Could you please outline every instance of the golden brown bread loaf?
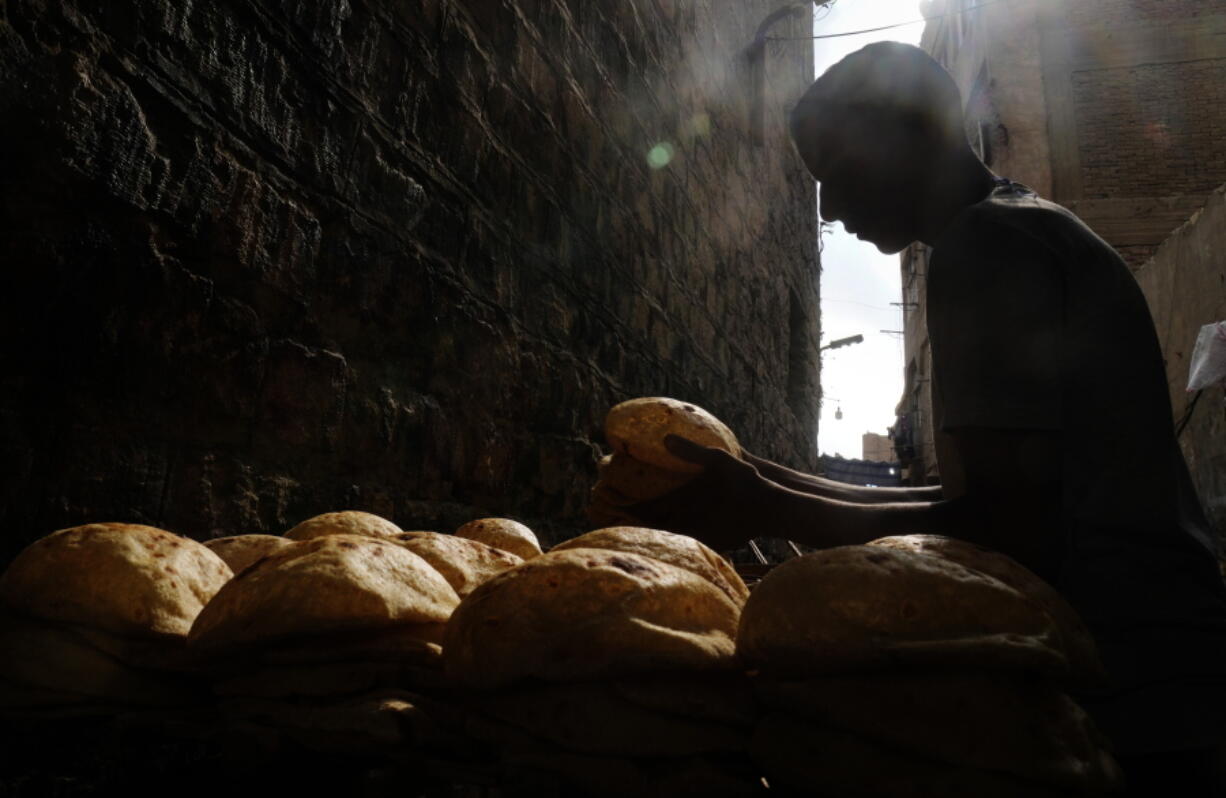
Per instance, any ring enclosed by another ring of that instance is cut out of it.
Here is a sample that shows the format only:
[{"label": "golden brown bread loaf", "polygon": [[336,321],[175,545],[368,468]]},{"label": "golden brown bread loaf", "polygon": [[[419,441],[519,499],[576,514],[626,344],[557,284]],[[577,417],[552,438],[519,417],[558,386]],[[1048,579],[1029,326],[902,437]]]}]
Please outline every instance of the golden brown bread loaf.
[{"label": "golden brown bread loaf", "polygon": [[709,671],[735,667],[734,640],[739,607],[711,582],[679,567],[631,553],[590,549],[571,549],[544,554],[494,577],[461,601],[447,626],[443,652],[447,674],[462,685],[487,689],[532,679],[561,681],[686,670]]},{"label": "golden brown bread loaf", "polygon": [[326,535],[302,541],[264,558],[225,585],[199,615],[189,635],[189,643],[199,651],[222,648],[232,650],[253,645],[268,645],[298,637],[419,625],[432,626],[444,623],[460,600],[451,586],[428,562],[393,541],[354,535]]},{"label": "golden brown bread loaf", "polygon": [[557,551],[578,548],[589,548],[636,553],[684,568],[712,582],[739,605],[743,605],[749,594],[748,588],[729,562],[716,552],[694,538],[661,530],[632,526],[614,526],[592,531],[554,546],[550,551]]},{"label": "golden brown bread loaf", "polygon": [[601,458],[598,464],[598,484],[604,487],[605,493],[602,498],[615,506],[631,504],[665,495],[683,486],[693,478],[695,474],[671,470],[637,460],[627,454],[619,452]]},{"label": "golden brown bread loaf", "polygon": [[806,554],[775,567],[760,581],[743,609],[736,650],[748,664],[776,675],[813,675],[899,667],[977,668],[1036,671],[1059,677],[1068,676],[1068,663],[1060,649],[1053,620],[1038,604],[993,577],[946,560],[877,546],[843,546]]},{"label": "golden brown bread loaf", "polygon": [[478,541],[513,554],[525,560],[531,559],[541,554],[541,548],[535,533],[526,525],[508,518],[491,517],[470,521],[455,530],[455,536]]},{"label": "golden brown bread loaf", "polygon": [[1061,649],[1069,661],[1073,673],[1084,679],[1092,680],[1101,676],[1104,672],[1094,639],[1078,614],[1052,586],[1015,560],[1001,553],[963,540],[937,535],[906,535],[877,539],[868,544],[942,558],[988,574],[1037,602],[1055,621]]},{"label": "golden brown bread loaf", "polygon": [[627,455],[636,460],[675,472],[694,474],[701,471],[701,466],[676,457],[664,445],[665,436],[675,434],[702,445],[722,449],[740,457],[741,449],[734,434],[722,421],[696,405],[666,397],[643,397],[622,402],[610,409],[606,416],[604,430],[607,442],[614,452]]},{"label": "golden brown bread loaf", "polygon": [[357,535],[379,538],[391,538],[404,531],[394,523],[377,515],[361,511],[337,511],[318,515],[304,521],[286,532],[284,536],[292,540],[306,540],[321,536],[338,534]]},{"label": "golden brown bread loaf", "polygon": [[122,705],[156,706],[183,703],[186,697],[181,682],[169,673],[138,667],[101,649],[78,627],[44,622],[0,612],[0,679],[12,687],[36,691],[37,699],[13,704],[0,700],[0,710],[22,705],[32,708],[53,705],[82,705],[91,701]]},{"label": "golden brown bread loaf", "polygon": [[462,598],[491,577],[523,562],[519,556],[476,540],[430,532],[414,531],[405,533],[397,538],[402,546],[423,558],[438,570]]},{"label": "golden brown bread loaf", "polygon": [[34,542],[19,554],[0,577],[0,601],[14,609],[43,620],[94,627],[120,635],[143,636],[186,636],[200,610],[233,575],[223,560],[200,543],[154,527],[120,523],[97,523],[61,530]]}]

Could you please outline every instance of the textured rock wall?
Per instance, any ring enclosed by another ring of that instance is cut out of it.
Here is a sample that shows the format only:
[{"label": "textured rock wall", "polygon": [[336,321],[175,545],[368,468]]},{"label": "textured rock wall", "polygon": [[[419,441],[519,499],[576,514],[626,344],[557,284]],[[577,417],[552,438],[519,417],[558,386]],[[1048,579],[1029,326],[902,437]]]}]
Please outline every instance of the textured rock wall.
[{"label": "textured rock wall", "polygon": [[[765,141],[750,140],[742,51],[773,2],[641,0],[302,0],[132,1],[0,0],[0,147],[3,366],[0,370],[0,519],[4,560],[31,538],[76,522],[123,519],[158,524],[196,537],[281,530],[313,513],[349,507],[379,512],[408,527],[447,527],[475,513],[509,514],[542,524],[552,538],[578,527],[606,407],[634,395],[666,394],[698,402],[730,422],[750,447],[801,467],[815,464],[818,286],[813,186],[785,138],[782,112],[812,77],[810,50],[797,43],[769,48]],[[775,28],[775,33],[804,35],[804,16]]]}]

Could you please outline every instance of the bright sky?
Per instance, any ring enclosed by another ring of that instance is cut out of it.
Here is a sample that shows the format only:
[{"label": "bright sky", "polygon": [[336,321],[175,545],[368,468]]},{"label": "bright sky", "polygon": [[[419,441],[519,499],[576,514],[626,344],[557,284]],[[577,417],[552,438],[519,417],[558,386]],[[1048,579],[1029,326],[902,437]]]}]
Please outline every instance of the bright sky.
[{"label": "bright sky", "polygon": [[[882,255],[875,247],[845,233],[840,224],[824,237],[821,309],[823,334],[822,343],[862,333],[864,342],[823,352],[822,381],[825,397],[820,414],[818,442],[820,452],[857,459],[862,456],[862,434],[869,431],[883,434],[894,421],[894,409],[902,393],[904,372],[902,337],[881,330],[902,331],[902,310],[890,303],[900,302],[899,257]],[[920,19],[919,0],[837,0],[829,10],[819,10],[815,16],[815,34],[841,33]],[[923,24],[913,24],[891,30],[814,42],[817,75],[842,57],[874,41],[889,40],[918,44]],[[840,408],[842,419],[835,418]]]}]

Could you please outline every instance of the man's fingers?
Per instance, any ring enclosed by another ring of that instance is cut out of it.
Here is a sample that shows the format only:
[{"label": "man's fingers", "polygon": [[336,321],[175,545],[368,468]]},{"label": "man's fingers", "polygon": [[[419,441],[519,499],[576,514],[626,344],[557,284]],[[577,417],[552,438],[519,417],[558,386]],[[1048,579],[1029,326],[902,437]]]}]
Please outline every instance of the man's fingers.
[{"label": "man's fingers", "polygon": [[713,450],[675,434],[667,434],[663,441],[665,447],[669,452],[682,459],[700,465],[705,465],[710,461]]},{"label": "man's fingers", "polygon": [[741,455],[741,459],[757,468],[772,465],[771,461],[753,454],[747,450],[742,449]]},{"label": "man's fingers", "polygon": [[722,449],[704,446],[674,434],[665,435],[664,442],[666,448],[677,457],[703,467],[705,472],[721,474],[731,478],[746,478],[751,474],[756,475],[756,470],[753,465]]}]

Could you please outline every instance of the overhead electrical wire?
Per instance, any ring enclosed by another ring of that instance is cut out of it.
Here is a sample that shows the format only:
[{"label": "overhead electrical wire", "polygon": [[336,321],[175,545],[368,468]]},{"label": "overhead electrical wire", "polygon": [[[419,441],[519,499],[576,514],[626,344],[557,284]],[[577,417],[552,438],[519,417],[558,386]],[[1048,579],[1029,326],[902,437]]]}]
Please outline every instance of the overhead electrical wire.
[{"label": "overhead electrical wire", "polygon": [[956,11],[942,13],[910,21],[902,22],[861,30],[801,37],[790,37],[768,36],[764,38],[769,41],[801,41],[827,39],[846,37],[888,30],[900,27],[927,22],[976,10],[982,8],[1002,3],[1009,0],[989,0],[982,3]]}]

